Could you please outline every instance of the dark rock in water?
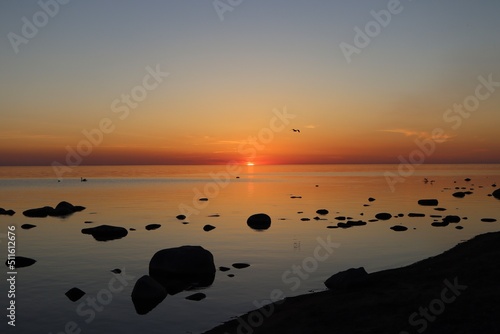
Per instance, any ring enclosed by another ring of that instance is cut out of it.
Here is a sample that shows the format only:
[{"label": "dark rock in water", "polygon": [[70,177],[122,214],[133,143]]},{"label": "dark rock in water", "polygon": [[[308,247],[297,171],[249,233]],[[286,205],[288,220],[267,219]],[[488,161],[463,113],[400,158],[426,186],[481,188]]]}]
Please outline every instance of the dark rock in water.
[{"label": "dark rock in water", "polygon": [[443,222],[450,223],[457,223],[461,221],[461,218],[459,216],[453,215],[449,215],[443,218]]},{"label": "dark rock in water", "polygon": [[186,224],[185,225],[190,223],[186,221],[183,221],[182,224]]},{"label": "dark rock in water", "polygon": [[422,200],[418,200],[418,204],[424,206],[437,206],[438,204],[438,200],[436,199],[420,199]]},{"label": "dark rock in water", "polygon": [[459,226],[455,226],[456,229],[461,230],[463,229],[463,226],[457,225]]},{"label": "dark rock in water", "polygon": [[404,214],[402,213],[400,213],[396,216],[399,217],[404,217]]},{"label": "dark rock in water", "polygon": [[148,313],[164,300],[167,295],[167,291],[165,289],[161,284],[151,277],[147,275],[145,275],[138,279],[134,287],[131,295],[134,306],[138,314],[143,315]]},{"label": "dark rock in water", "polygon": [[303,218],[299,219],[302,221],[310,221],[310,218],[305,217]]},{"label": "dark rock in water", "polygon": [[111,240],[120,239],[127,236],[128,232],[126,228],[107,225],[102,225],[97,227],[81,229],[82,234],[89,234],[93,236],[95,240],[100,241],[107,241]]},{"label": "dark rock in water", "polygon": [[448,209],[439,207],[438,208],[434,208],[435,211],[445,211]]},{"label": "dark rock in water", "polygon": [[205,198],[200,198],[199,201],[208,201],[208,198],[207,198],[203,197]]},{"label": "dark rock in water", "polygon": [[178,215],[175,217],[179,220],[183,220],[186,219],[186,216],[181,214],[179,215]]},{"label": "dark rock in water", "polygon": [[156,252],[150,261],[149,266],[149,275],[163,285],[169,294],[175,294],[184,290],[199,287],[208,287],[213,283],[216,270],[212,253],[200,246],[182,246],[180,247],[165,249]]},{"label": "dark rock in water", "polygon": [[339,217],[335,217],[334,219],[344,221],[342,220],[346,220],[346,217],[344,216],[337,216]]},{"label": "dark rock in water", "polygon": [[64,294],[73,302],[77,301],[78,300],[85,295],[85,292],[79,289],[80,288],[73,287]]},{"label": "dark rock in water", "polygon": [[208,217],[220,217],[220,214],[211,214],[213,215],[209,215]]},{"label": "dark rock in water", "polygon": [[351,226],[362,226],[367,225],[367,223],[361,220],[355,221],[350,220],[345,223]]},{"label": "dark rock in water", "polygon": [[271,225],[271,217],[266,214],[262,213],[258,213],[251,216],[247,219],[247,225],[251,228],[257,230],[264,230],[268,229]]},{"label": "dark rock in water", "polygon": [[302,211],[298,211],[297,214],[302,214],[304,212]]},{"label": "dark rock in water", "polygon": [[370,197],[369,199],[368,197],[368,201],[371,202],[375,201],[375,198]]},{"label": "dark rock in water", "polygon": [[157,229],[161,227],[161,224],[150,224],[146,226],[145,229],[148,230],[153,230]]},{"label": "dark rock in water", "polygon": [[484,222],[495,222],[498,220],[494,218],[482,218],[481,221]]},{"label": "dark rock in water", "polygon": [[430,215],[431,218],[442,218],[442,215]]},{"label": "dark rock in water", "polygon": [[500,199],[500,189],[495,190],[492,194],[492,196],[496,198],[496,199]]},{"label": "dark rock in water", "polygon": [[12,263],[12,260],[8,260],[5,262],[6,266],[10,267],[11,265],[15,267],[16,269],[30,266],[37,262],[36,261],[36,260],[29,258],[21,256],[15,256],[14,261],[14,263]]},{"label": "dark rock in water", "polygon": [[329,289],[333,290],[338,289],[343,289],[358,285],[366,281],[368,274],[363,267],[358,268],[352,268],[338,273],[333,275],[324,282],[325,286]]},{"label": "dark rock in water", "polygon": [[24,216],[33,218],[34,217],[39,218],[43,218],[48,216],[57,217],[64,217],[83,210],[85,209],[85,207],[79,206],[75,206],[70,203],[64,201],[61,202],[54,208],[47,206],[41,208],[29,209],[24,211],[23,214]]},{"label": "dark rock in water", "polygon": [[204,226],[203,229],[203,230],[207,232],[212,230],[216,228],[217,227],[208,224]]},{"label": "dark rock in water", "polygon": [[466,194],[463,192],[456,192],[452,194],[453,197],[460,198],[464,198]]},{"label": "dark rock in water", "polygon": [[134,228],[129,228],[130,231],[136,231],[136,229]]},{"label": "dark rock in water", "polygon": [[338,225],[337,226],[340,228],[349,228],[353,226],[347,223],[341,222],[340,222],[336,224]]},{"label": "dark rock in water", "polygon": [[222,272],[225,272],[231,270],[231,268],[222,266],[220,268],[219,266],[219,270]]},{"label": "dark rock in water", "polygon": [[409,212],[408,217],[425,217],[425,214],[421,213],[410,213]]},{"label": "dark rock in water", "polygon": [[392,215],[388,213],[379,213],[375,215],[375,219],[376,218],[380,220],[388,220],[393,217],[392,216]]},{"label": "dark rock in water", "polygon": [[369,207],[371,205],[367,204],[363,204],[364,207]]},{"label": "dark rock in water", "polygon": [[0,208],[0,215],[6,215],[13,216],[15,213],[15,211],[11,210],[6,210],[2,208]]},{"label": "dark rock in water", "polygon": [[328,229],[334,229],[339,228],[339,226],[331,225],[327,226]]},{"label": "dark rock in water", "polygon": [[316,212],[317,214],[322,215],[326,215],[330,212],[326,209],[318,209]]},{"label": "dark rock in water", "polygon": [[48,206],[45,206],[47,207],[30,209],[24,211],[23,214],[24,216],[32,218],[44,218],[50,215],[48,214],[53,211],[53,208]]},{"label": "dark rock in water", "polygon": [[300,199],[303,197],[299,196],[292,196],[289,198],[294,199]]},{"label": "dark rock in water", "polygon": [[368,220],[368,222],[377,222],[380,220],[376,219],[372,219]]},{"label": "dark rock in water", "polygon": [[466,195],[470,195],[474,193],[471,191],[465,191],[464,194]]},{"label": "dark rock in water", "polygon": [[249,265],[251,264],[243,263],[235,263],[231,265],[233,266],[233,267],[237,269],[243,269],[251,266]]},{"label": "dark rock in water", "polygon": [[24,229],[30,229],[36,227],[36,225],[30,224],[25,224],[21,225],[21,228]]},{"label": "dark rock in water", "polygon": [[85,207],[79,206],[75,206],[70,203],[63,201],[62,200],[56,207],[53,212],[48,215],[53,216],[57,216],[55,217],[65,216],[81,211],[85,209]]},{"label": "dark rock in water", "polygon": [[91,224],[94,222],[92,221],[86,221],[83,223],[87,224]]},{"label": "dark rock in water", "polygon": [[123,271],[122,270],[117,268],[118,269],[115,269],[111,270],[112,273],[119,274]]},{"label": "dark rock in water", "polygon": [[449,225],[449,223],[444,221],[442,222],[435,222],[431,223],[432,226],[437,227],[445,227]]},{"label": "dark rock in water", "polygon": [[233,274],[228,274],[227,276],[231,278],[235,277],[235,275]]},{"label": "dark rock in water", "polygon": [[400,225],[394,225],[396,226],[392,226],[390,229],[394,231],[404,231],[408,230],[408,228],[404,226]]},{"label": "dark rock in water", "polygon": [[465,177],[464,181],[468,182],[472,180],[470,178],[466,178]]},{"label": "dark rock in water", "polygon": [[195,301],[200,301],[206,298],[206,295],[203,293],[196,293],[186,297],[185,299]]}]

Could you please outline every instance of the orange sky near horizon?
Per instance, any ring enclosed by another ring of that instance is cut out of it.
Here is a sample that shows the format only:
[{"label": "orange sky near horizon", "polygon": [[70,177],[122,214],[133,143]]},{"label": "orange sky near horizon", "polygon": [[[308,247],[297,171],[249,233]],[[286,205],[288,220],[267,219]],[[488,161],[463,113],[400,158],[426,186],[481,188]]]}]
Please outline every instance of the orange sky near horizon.
[{"label": "orange sky near horizon", "polygon": [[[497,15],[500,3],[481,0],[482,5],[461,0],[433,5],[422,2],[404,3],[404,9],[348,62],[340,46],[343,42],[355,45],[355,29],[375,20],[371,11],[385,10],[388,1],[350,3],[292,4],[278,0],[266,5],[249,2],[226,13],[228,19],[221,21],[211,5],[204,6],[197,2],[137,4],[132,2],[103,4],[94,1],[70,4],[15,53],[8,37],[0,41],[2,73],[0,84],[0,165],[49,165],[53,163],[86,165],[147,164],[223,164],[230,162],[264,164],[335,163],[399,163],[403,160],[418,159],[424,163],[500,163],[500,138],[498,134],[500,95],[500,45],[497,32],[500,27]],[[21,34],[22,17],[41,9],[36,4],[2,3],[0,7],[0,30]],[[440,129],[440,137],[433,139],[432,132]]]}]

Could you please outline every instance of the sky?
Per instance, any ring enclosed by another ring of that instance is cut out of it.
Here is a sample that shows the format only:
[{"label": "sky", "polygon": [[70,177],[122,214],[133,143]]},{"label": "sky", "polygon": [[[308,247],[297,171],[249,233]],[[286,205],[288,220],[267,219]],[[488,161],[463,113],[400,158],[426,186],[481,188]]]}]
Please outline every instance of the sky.
[{"label": "sky", "polygon": [[356,1],[312,0],[143,0],[84,0],[0,1],[0,165],[221,164],[230,162],[264,164],[321,163],[500,163],[500,19],[500,2],[496,0],[360,0]]}]

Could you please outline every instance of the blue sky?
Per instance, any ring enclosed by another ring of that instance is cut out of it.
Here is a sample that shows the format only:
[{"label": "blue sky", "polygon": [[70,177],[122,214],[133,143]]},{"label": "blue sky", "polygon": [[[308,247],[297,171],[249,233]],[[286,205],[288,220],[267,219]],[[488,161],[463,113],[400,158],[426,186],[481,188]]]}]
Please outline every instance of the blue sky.
[{"label": "blue sky", "polygon": [[[180,153],[174,150],[187,143],[200,148],[191,153],[192,159],[217,152],[230,152],[234,147],[212,148],[214,142],[236,142],[257,131],[269,121],[271,109],[286,106],[297,115],[295,127],[310,127],[310,135],[300,148],[305,155],[313,148],[314,161],[336,162],[334,155],[345,163],[358,154],[367,154],[361,147],[388,152],[383,161],[390,162],[413,148],[412,137],[397,138],[395,133],[380,135],[383,130],[405,130],[423,133],[443,124],[442,112],[474,91],[479,75],[493,74],[500,79],[500,2],[492,0],[466,1],[448,1],[401,0],[399,14],[392,15],[390,23],[348,62],[339,46],[342,42],[354,45],[355,27],[363,29],[373,18],[372,11],[386,10],[390,1],[325,1],[245,0],[224,14],[222,22],[212,1],[83,1],[73,0],[59,7],[59,12],[25,44],[20,44],[16,54],[8,36],[12,33],[22,36],[23,16],[30,21],[42,9],[36,1],[8,1],[0,3],[0,64],[1,132],[0,153],[4,152],[5,164],[17,162],[12,146],[25,153],[34,148],[43,153],[34,162],[45,163],[65,153],[64,146],[77,144],[83,129],[92,127],[110,113],[110,102],[142,80],[146,67],[158,64],[170,74],[166,82],[148,96],[138,109],[107,138],[101,149],[107,152],[119,146],[132,155],[157,148],[170,157]],[[465,126],[451,134],[455,140],[448,149],[458,152],[464,140],[485,151],[499,148],[493,125],[499,122],[498,93],[487,100]],[[284,149],[289,141],[288,132],[269,149],[269,157]],[[446,156],[437,154],[432,159],[446,161]],[[98,162],[101,155],[96,154],[89,162]]]}]

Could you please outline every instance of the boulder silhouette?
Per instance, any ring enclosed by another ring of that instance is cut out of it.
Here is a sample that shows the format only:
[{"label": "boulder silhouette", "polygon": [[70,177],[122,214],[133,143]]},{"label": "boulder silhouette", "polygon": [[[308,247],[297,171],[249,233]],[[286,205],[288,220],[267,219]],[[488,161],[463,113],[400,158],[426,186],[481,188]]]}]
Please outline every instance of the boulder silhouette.
[{"label": "boulder silhouette", "polygon": [[168,294],[175,294],[185,290],[196,288],[208,287],[214,282],[216,270],[212,253],[200,246],[182,246],[180,247],[165,249],[156,252],[150,261],[149,266],[149,275],[163,285]]},{"label": "boulder silhouette", "polygon": [[368,274],[363,267],[358,268],[352,268],[345,271],[339,272],[333,275],[324,282],[324,283],[327,288],[332,290],[337,289],[342,289],[360,284],[364,282],[367,278]]},{"label": "boulder silhouette", "polygon": [[57,217],[64,217],[83,210],[86,208],[82,206],[75,206],[68,202],[62,201],[55,208],[48,206],[37,208],[25,210],[23,213],[24,216],[34,218],[44,218],[48,216]]},{"label": "boulder silhouette", "polygon": [[131,295],[133,303],[137,313],[141,315],[147,314],[166,298],[167,292],[161,284],[151,277],[147,275],[145,275],[138,279],[134,287]]},{"label": "boulder silhouette", "polygon": [[247,219],[247,225],[251,228],[257,230],[264,230],[268,229],[271,225],[271,217],[266,214],[262,213],[258,213],[251,216]]},{"label": "boulder silhouette", "polygon": [[500,199],[500,189],[495,190],[492,194],[493,196],[494,197],[497,199]]},{"label": "boulder silhouette", "polygon": [[97,227],[81,229],[82,234],[89,234],[93,236],[95,240],[100,241],[107,241],[111,240],[120,239],[127,236],[128,232],[126,228],[107,225],[102,225]]}]

